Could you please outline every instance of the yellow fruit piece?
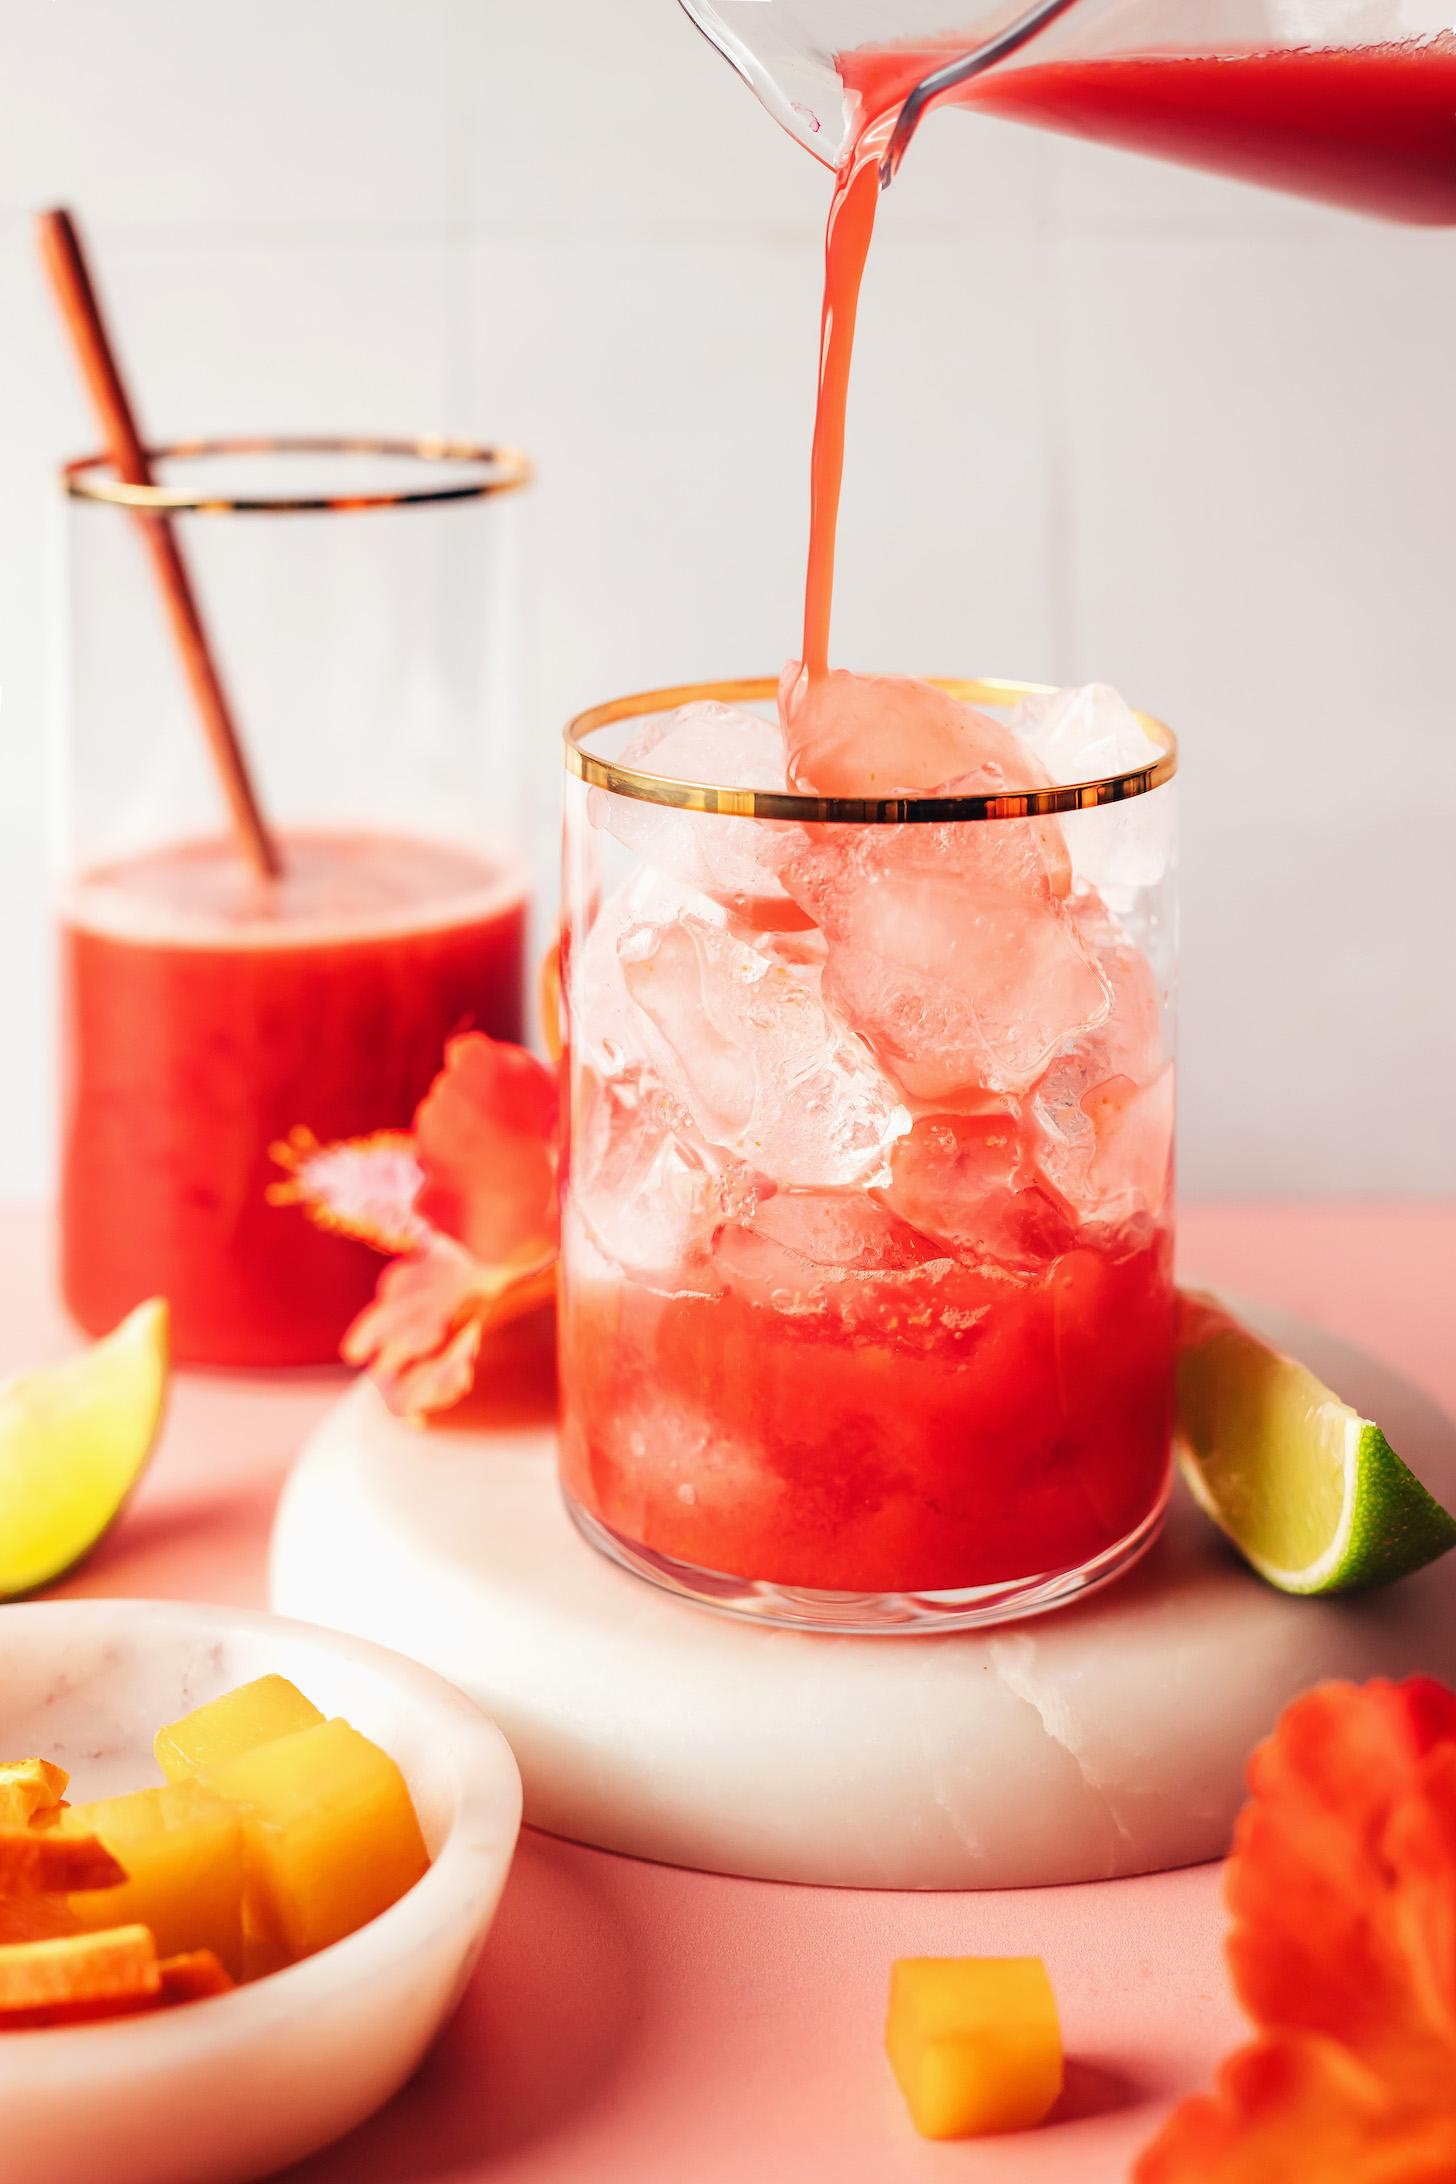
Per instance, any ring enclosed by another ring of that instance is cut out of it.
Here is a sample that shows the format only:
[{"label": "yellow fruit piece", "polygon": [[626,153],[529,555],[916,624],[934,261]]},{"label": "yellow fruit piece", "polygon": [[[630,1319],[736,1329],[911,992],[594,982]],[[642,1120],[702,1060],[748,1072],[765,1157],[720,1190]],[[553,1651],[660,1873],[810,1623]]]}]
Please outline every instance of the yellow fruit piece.
[{"label": "yellow fruit piece", "polygon": [[287,1967],[295,1959],[286,1943],[270,1924],[271,1914],[255,1891],[245,1895],[243,1926],[243,1950],[244,1980],[249,1983],[268,1976]]},{"label": "yellow fruit piece", "polygon": [[162,1957],[210,1949],[236,1979],[243,1973],[242,1905],[245,1879],[243,1826],[234,1808],[193,1781],[72,1806],[57,1822],[57,1832],[94,1834],[120,1862],[128,1878],[119,1886],[71,1895],[68,1906],[76,1921],[88,1931],[138,1923],[151,1929]]},{"label": "yellow fruit piece", "polygon": [[387,1908],[423,1875],[429,1861],[407,1787],[393,1760],[343,1720],[330,1720],[206,1768],[197,1779],[234,1805],[244,1820],[250,1911],[257,1944],[251,1965],[270,1939],[292,1959],[311,1954],[350,1933]]},{"label": "yellow fruit piece", "polygon": [[278,1675],[267,1675],[234,1689],[157,1732],[154,1748],[159,1767],[170,1782],[185,1780],[200,1769],[324,1721],[325,1717],[290,1681]]},{"label": "yellow fruit piece", "polygon": [[1043,2121],[1060,2094],[1063,2075],[1061,2039],[1052,1987],[1040,1959],[915,1958],[893,1965],[886,2042],[891,2065],[917,2130],[927,2138],[957,2138],[1024,2129]]},{"label": "yellow fruit piece", "polygon": [[168,1372],[168,1313],[162,1300],[141,1305],[109,1335],[76,1358],[17,1380],[0,1390],[0,1599],[26,1593],[62,1577],[92,1549],[116,1517],[152,1450],[163,1414]]},{"label": "yellow fruit piece", "polygon": [[64,1770],[43,1759],[33,1758],[19,1761],[0,1762],[0,1828],[25,1827],[35,1815],[59,1804],[64,1798],[69,1778]]}]

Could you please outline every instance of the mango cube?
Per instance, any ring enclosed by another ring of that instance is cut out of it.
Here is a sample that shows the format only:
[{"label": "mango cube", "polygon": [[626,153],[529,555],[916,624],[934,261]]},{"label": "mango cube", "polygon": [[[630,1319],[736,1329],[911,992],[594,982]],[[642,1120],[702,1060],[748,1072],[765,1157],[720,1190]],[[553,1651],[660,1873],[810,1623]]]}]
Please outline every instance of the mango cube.
[{"label": "mango cube", "polygon": [[0,1827],[24,1827],[39,1813],[57,1807],[64,1799],[69,1777],[64,1770],[43,1759],[33,1758],[19,1761],[0,1762]]},{"label": "mango cube", "polygon": [[318,1724],[207,1767],[197,1779],[236,1809],[244,1823],[250,1923],[257,1938],[249,1968],[262,1968],[270,1936],[286,1959],[306,1956],[347,1935],[383,1911],[420,1878],[430,1862],[407,1787],[394,1761],[342,1719]]},{"label": "mango cube", "polygon": [[94,1834],[118,1860],[128,1876],[122,1885],[70,1895],[69,1911],[87,1932],[135,1924],[151,1929],[162,1957],[210,1949],[235,1978],[243,1971],[242,1908],[245,1879],[243,1826],[234,1808],[194,1782],[184,1782],[73,1806],[60,1818],[58,1830]]},{"label": "mango cube", "polygon": [[1039,1959],[916,1958],[893,1965],[886,2042],[891,2065],[917,2130],[927,2138],[947,2139],[1018,2130],[1042,2122],[1060,2095],[1063,2075],[1062,2047],[1054,1995],[1044,1966]]},{"label": "mango cube", "polygon": [[325,1716],[289,1680],[277,1675],[266,1675],[231,1691],[158,1731],[153,1745],[163,1775],[172,1782],[188,1779],[199,1769],[324,1722]]}]

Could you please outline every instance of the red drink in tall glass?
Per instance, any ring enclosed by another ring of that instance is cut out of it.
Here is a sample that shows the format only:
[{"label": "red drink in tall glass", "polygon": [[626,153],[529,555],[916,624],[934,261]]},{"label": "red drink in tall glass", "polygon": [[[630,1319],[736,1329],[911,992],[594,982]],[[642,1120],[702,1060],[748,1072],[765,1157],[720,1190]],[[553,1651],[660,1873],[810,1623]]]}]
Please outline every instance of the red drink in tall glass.
[{"label": "red drink in tall glass", "polygon": [[244,870],[232,843],[194,840],[92,869],[73,887],[62,911],[64,1133],[62,1271],[65,1300],[84,1328],[99,1333],[147,1294],[169,1297],[177,1356],[214,1364],[289,1365],[333,1358],[345,1326],[370,1295],[381,1261],[364,1245],[321,1232],[266,1194],[280,1174],[269,1149],[299,1124],[324,1140],[408,1125],[453,1032],[471,1025],[508,1039],[520,1037],[526,882],[514,860],[410,836],[314,832],[283,836],[284,880],[264,888]]},{"label": "red drink in tall glass", "polygon": [[[856,1630],[974,1623],[1049,1605],[1126,1567],[1157,1530],[1170,1475],[1173,1333],[1172,742],[1107,690],[1017,693],[1004,683],[957,689],[832,672],[780,720],[742,709],[767,697],[768,683],[656,693],[573,724],[574,742],[638,721],[611,763],[569,785],[566,866],[569,1131],[560,1298],[563,1487],[587,1534],[630,1566],[692,1596],[773,1620]],[[895,794],[870,798],[831,785],[857,758],[863,713]]]}]

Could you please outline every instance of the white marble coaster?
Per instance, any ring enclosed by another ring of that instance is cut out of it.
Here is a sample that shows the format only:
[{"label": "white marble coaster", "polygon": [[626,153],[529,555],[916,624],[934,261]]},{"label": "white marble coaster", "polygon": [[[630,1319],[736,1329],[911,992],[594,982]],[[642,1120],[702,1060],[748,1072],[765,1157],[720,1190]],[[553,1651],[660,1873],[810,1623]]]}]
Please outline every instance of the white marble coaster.
[{"label": "white marble coaster", "polygon": [[[943,1637],[801,1635],[739,1624],[670,1598],[608,1563],[579,1537],[557,1499],[553,1432],[537,1410],[420,1432],[391,1419],[368,1383],[346,1394],[310,1441],[283,1496],[272,1546],[274,1608],[377,1640],[425,1662],[471,1692],[507,1733],[525,1778],[526,1819],[551,1832],[656,1860],[749,1876],[850,1886],[908,1888],[1009,1887],[1130,1875],[1208,1859],[1225,1850],[1249,1752],[1290,1696],[1318,1679],[1429,1671],[1456,1682],[1456,1556],[1387,1591],[1329,1603],[1284,1599],[1247,1573],[1179,1491],[1163,1538],[1137,1570],[1086,1602],[1019,1625]],[[1385,1427],[1393,1443],[1448,1506],[1456,1496],[1456,1429],[1408,1383],[1351,1347],[1268,1313],[1250,1316]]]}]

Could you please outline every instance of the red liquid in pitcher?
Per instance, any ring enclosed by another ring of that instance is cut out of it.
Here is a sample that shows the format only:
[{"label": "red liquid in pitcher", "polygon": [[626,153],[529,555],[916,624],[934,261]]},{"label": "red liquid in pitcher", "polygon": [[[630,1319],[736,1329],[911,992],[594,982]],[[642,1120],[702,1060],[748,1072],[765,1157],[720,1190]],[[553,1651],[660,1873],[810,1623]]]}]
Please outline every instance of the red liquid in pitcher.
[{"label": "red liquid in pitcher", "polygon": [[176,1355],[211,1364],[284,1365],[332,1360],[345,1326],[370,1295],[382,1262],[367,1246],[318,1231],[292,1208],[268,1204],[266,1192],[280,1174],[269,1148],[300,1123],[324,1140],[408,1125],[454,1031],[473,1025],[511,1040],[520,1037],[526,879],[512,863],[425,839],[317,833],[283,836],[284,878],[260,889],[228,842],[185,842],[91,871],[64,905],[61,929],[65,1020],[62,1269],[66,1303],[84,1328],[99,1333],[152,1293],[170,1298]]},{"label": "red liquid in pitcher", "polygon": [[[1403,222],[1456,224],[1456,36],[1444,34],[1429,40],[1362,46],[1193,54],[1149,52],[1007,65],[972,79],[944,101]],[[965,45],[950,41],[913,48],[863,49],[839,57],[840,76],[873,114],[897,105],[917,82]]]}]

